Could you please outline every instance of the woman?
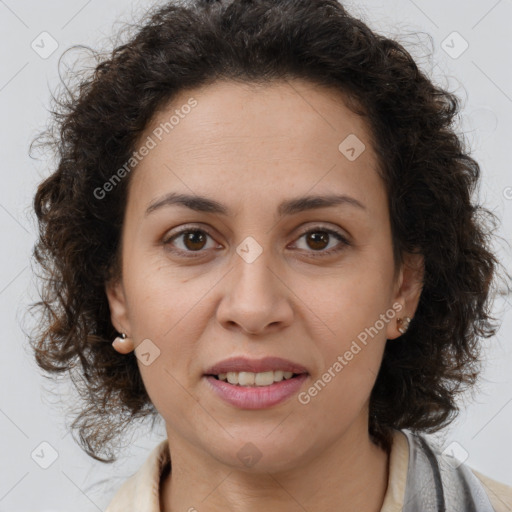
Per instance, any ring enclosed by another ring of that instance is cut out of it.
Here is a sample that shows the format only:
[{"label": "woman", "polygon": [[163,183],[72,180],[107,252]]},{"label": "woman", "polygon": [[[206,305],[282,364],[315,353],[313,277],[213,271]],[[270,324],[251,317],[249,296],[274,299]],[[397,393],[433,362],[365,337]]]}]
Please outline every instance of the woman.
[{"label": "woman", "polygon": [[421,435],[444,427],[457,416],[456,396],[476,383],[481,338],[495,334],[488,307],[499,261],[491,251],[485,209],[472,203],[471,194],[479,178],[479,165],[465,151],[451,125],[459,106],[455,96],[433,85],[398,43],[376,34],[334,0],[237,0],[214,2],[169,3],[152,12],[138,32],[99,65],[77,94],[61,102],[58,169],[38,187],[34,202],[42,234],[34,253],[47,274],[42,305],[47,321],[33,343],[38,364],[50,372],[73,370],[87,379],[80,383],[86,406],[74,423],[87,454],[107,462],[115,458],[108,452],[123,429],[139,417],[162,415],[167,435],[136,474],[123,484],[111,501],[107,511],[247,510],[488,511],[511,510],[512,490],[441,453]]}]

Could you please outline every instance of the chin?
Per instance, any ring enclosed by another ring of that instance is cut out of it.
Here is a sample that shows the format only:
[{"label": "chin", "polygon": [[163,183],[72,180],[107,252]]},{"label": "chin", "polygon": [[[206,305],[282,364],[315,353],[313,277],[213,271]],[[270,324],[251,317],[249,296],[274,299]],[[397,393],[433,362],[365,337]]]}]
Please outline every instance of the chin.
[{"label": "chin", "polygon": [[[255,473],[272,473],[289,471],[301,464],[300,460],[307,455],[304,445],[304,438],[293,439],[292,435],[284,433],[276,434],[272,433],[272,429],[263,429],[259,427],[256,432],[244,431],[243,435],[235,435],[233,438],[229,437],[218,443],[212,442],[211,437],[206,443],[206,448],[213,458],[235,470],[240,470]],[[211,450],[213,445],[215,449]]]}]

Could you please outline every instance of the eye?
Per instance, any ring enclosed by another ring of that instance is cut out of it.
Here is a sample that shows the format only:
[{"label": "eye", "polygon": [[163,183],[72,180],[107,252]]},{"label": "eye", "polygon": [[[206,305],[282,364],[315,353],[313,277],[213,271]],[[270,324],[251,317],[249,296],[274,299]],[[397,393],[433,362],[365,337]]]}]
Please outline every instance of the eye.
[{"label": "eye", "polygon": [[[213,239],[211,235],[206,230],[195,227],[185,226],[184,228],[163,240],[163,244],[172,252],[187,257],[196,257],[201,256],[202,249],[211,249],[215,247],[213,243],[208,247],[208,238]],[[312,257],[318,257],[327,256],[341,251],[347,246],[351,245],[349,241],[340,233],[334,230],[321,226],[317,226],[304,232],[299,236],[299,240],[305,237],[306,244],[309,246],[302,250],[313,252]],[[333,236],[339,243],[326,250],[324,249],[331,244]],[[180,240],[180,244],[175,242]]]},{"label": "eye", "polygon": [[[173,252],[183,254],[187,257],[195,257],[195,255],[189,253],[200,253],[202,249],[212,248],[212,246],[208,247],[206,243],[208,238],[213,239],[209,233],[203,229],[187,227],[186,227],[162,241],[165,246],[172,246],[168,249]],[[181,239],[182,246],[177,248],[172,247],[175,241]]]},{"label": "eye", "polygon": [[[317,254],[312,254],[313,257],[320,257],[333,254],[342,251],[347,246],[351,245],[347,238],[337,231],[321,226],[317,226],[304,232],[299,238],[299,240],[305,237],[306,244],[310,247],[305,248],[306,251],[312,249],[314,253],[319,253]],[[331,243],[333,237],[340,242],[327,250],[323,250]]]}]

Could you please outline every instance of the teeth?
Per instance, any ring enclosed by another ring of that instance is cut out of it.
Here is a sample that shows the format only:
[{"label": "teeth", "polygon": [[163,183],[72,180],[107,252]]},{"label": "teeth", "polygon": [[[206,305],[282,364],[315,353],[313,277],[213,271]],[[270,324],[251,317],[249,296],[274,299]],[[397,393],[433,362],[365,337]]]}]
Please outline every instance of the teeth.
[{"label": "teeth", "polygon": [[220,373],[218,376],[219,380],[226,381],[233,385],[248,386],[268,386],[275,382],[279,382],[284,379],[286,380],[292,378],[293,372],[279,370],[277,371],[270,371],[257,373],[249,372],[234,372]]}]

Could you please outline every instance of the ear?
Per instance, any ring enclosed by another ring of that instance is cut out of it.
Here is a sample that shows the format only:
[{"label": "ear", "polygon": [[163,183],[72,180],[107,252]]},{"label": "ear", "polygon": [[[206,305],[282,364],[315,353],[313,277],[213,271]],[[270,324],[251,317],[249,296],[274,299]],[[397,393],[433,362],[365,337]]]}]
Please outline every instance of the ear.
[{"label": "ear", "polygon": [[128,316],[128,309],[123,284],[121,279],[113,280],[107,282],[105,286],[105,290],[109,304],[111,316],[111,321],[116,330],[121,333],[122,332],[129,334],[131,333],[131,328]]},{"label": "ear", "polygon": [[402,335],[398,328],[397,319],[408,316],[413,319],[420,298],[423,287],[424,269],[424,259],[422,254],[416,253],[405,253],[403,262],[396,282],[393,300],[393,304],[399,303],[402,307],[399,311],[397,310],[396,317],[387,324],[387,339],[394,339]]}]

